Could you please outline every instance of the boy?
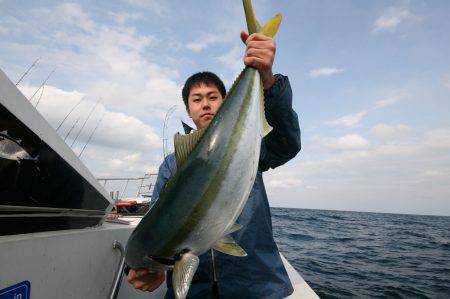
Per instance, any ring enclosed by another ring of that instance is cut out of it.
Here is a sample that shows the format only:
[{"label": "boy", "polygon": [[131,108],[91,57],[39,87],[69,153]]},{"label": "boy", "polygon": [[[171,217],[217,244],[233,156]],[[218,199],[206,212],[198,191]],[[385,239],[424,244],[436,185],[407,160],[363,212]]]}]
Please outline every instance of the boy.
[{"label": "boy", "polygon": [[[262,141],[258,173],[248,200],[237,222],[244,227],[233,234],[233,238],[248,253],[247,257],[235,257],[212,250],[200,256],[200,264],[190,286],[188,298],[282,298],[291,294],[293,289],[279,255],[278,249],[273,238],[270,210],[262,176],[262,172],[286,163],[300,151],[300,132],[297,115],[292,109],[292,93],[287,77],[280,75],[273,75],[272,69],[276,48],[273,39],[257,33],[251,35],[241,32],[241,38],[247,47],[244,63],[259,70],[264,89],[266,119],[273,129]],[[198,129],[204,128],[209,124],[222,103],[226,93],[223,83],[215,74],[208,72],[193,74],[186,82],[182,94],[187,112]],[[165,281],[165,272],[150,272],[146,269],[131,269],[128,274],[128,280],[136,288],[145,291],[154,291]],[[169,155],[160,167],[152,199],[157,200],[162,187],[176,170],[175,155]],[[165,298],[174,298],[170,270],[167,277],[168,291]]]}]

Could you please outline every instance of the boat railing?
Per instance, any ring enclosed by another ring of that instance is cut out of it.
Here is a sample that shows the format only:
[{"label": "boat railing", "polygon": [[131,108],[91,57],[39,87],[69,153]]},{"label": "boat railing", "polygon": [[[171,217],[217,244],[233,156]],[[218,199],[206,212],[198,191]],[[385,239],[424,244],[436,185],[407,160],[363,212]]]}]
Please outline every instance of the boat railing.
[{"label": "boat railing", "polygon": [[138,183],[137,187],[137,191],[135,193],[135,197],[145,197],[151,199],[151,195],[153,191],[154,186],[157,175],[156,173],[147,173],[140,177],[114,177],[96,178],[102,184],[105,189],[109,189],[107,186],[109,182],[123,182],[123,187],[119,190],[109,190],[112,198],[117,201],[123,199],[127,193],[130,182],[136,182]]}]

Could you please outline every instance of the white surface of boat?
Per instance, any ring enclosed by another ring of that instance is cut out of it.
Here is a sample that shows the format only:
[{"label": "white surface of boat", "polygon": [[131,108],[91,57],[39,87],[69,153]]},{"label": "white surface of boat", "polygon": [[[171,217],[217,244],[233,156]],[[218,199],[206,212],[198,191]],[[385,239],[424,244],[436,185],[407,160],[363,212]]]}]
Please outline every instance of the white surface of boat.
[{"label": "white surface of boat", "polygon": [[[130,234],[141,218],[121,218],[131,224],[123,224],[106,222],[99,227],[82,229],[35,233],[0,237],[0,263],[2,271],[0,271],[0,297],[2,290],[25,281],[29,283],[31,298],[109,298],[111,288],[120,260],[120,251],[113,249],[112,244],[116,240],[125,245]],[[314,292],[283,256],[282,258],[295,290],[289,298],[319,298]],[[157,291],[151,293],[135,290],[126,280],[124,276],[117,298],[163,298],[167,288],[164,283]],[[11,298],[27,298],[25,297],[15,297],[12,292]]]}]

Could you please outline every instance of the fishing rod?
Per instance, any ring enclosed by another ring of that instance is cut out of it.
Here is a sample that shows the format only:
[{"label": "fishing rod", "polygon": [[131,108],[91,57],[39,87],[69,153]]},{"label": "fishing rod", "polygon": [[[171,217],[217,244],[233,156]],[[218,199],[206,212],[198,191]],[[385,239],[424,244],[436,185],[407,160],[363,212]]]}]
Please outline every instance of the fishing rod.
[{"label": "fishing rod", "polygon": [[40,102],[41,98],[42,98],[45,86],[46,85],[42,86],[41,93],[35,105],[35,108],[37,108],[37,107]]},{"label": "fishing rod", "polygon": [[167,140],[168,140],[166,136],[167,134],[167,130],[168,122],[170,118],[172,113],[175,111],[177,106],[175,105],[174,105],[167,111],[164,122],[163,129],[163,160],[172,176],[173,176],[173,174],[170,168],[166,159],[167,155],[168,157]]},{"label": "fishing rod", "polygon": [[101,100],[100,98],[93,107],[92,109],[88,115],[82,126],[78,132],[78,133],[72,143],[70,147],[72,148],[76,141],[80,135],[84,127],[94,111],[97,106]]},{"label": "fishing rod", "polygon": [[37,93],[47,82],[53,73],[55,72],[56,68],[56,66],[49,74],[47,77],[40,86],[30,98],[29,101],[31,101]]},{"label": "fishing rod", "polygon": [[103,119],[106,114],[106,111],[102,116],[97,123],[96,127],[94,129],[91,133],[86,143],[82,149],[78,156],[78,158],[81,158],[81,156],[89,143],[91,140],[95,132],[99,126]]},{"label": "fishing rod", "polygon": [[17,82],[15,85],[17,86],[29,72],[37,63],[40,59],[40,57],[36,59],[32,64],[25,72]]},{"label": "fishing rod", "polygon": [[76,126],[78,122],[80,119],[80,117],[78,117],[78,118],[72,126],[71,128],[66,135],[64,139],[65,142],[66,140],[72,131]]},{"label": "fishing rod", "polygon": [[84,96],[79,100],[81,101],[78,101],[76,105],[74,105],[67,115],[64,118],[60,123],[57,128],[56,131],[58,131],[63,124],[70,115],[76,108],[85,98],[85,96]]}]

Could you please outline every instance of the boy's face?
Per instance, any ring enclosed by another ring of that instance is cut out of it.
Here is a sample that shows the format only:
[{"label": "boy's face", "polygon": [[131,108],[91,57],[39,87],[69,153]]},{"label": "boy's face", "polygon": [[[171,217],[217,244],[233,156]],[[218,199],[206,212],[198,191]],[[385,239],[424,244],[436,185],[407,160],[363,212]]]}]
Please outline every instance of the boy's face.
[{"label": "boy's face", "polygon": [[201,129],[207,127],[213,118],[222,103],[223,99],[221,94],[215,85],[211,84],[208,85],[200,82],[200,85],[192,87],[189,94],[188,101],[188,107],[187,112],[197,127],[197,129]]}]

